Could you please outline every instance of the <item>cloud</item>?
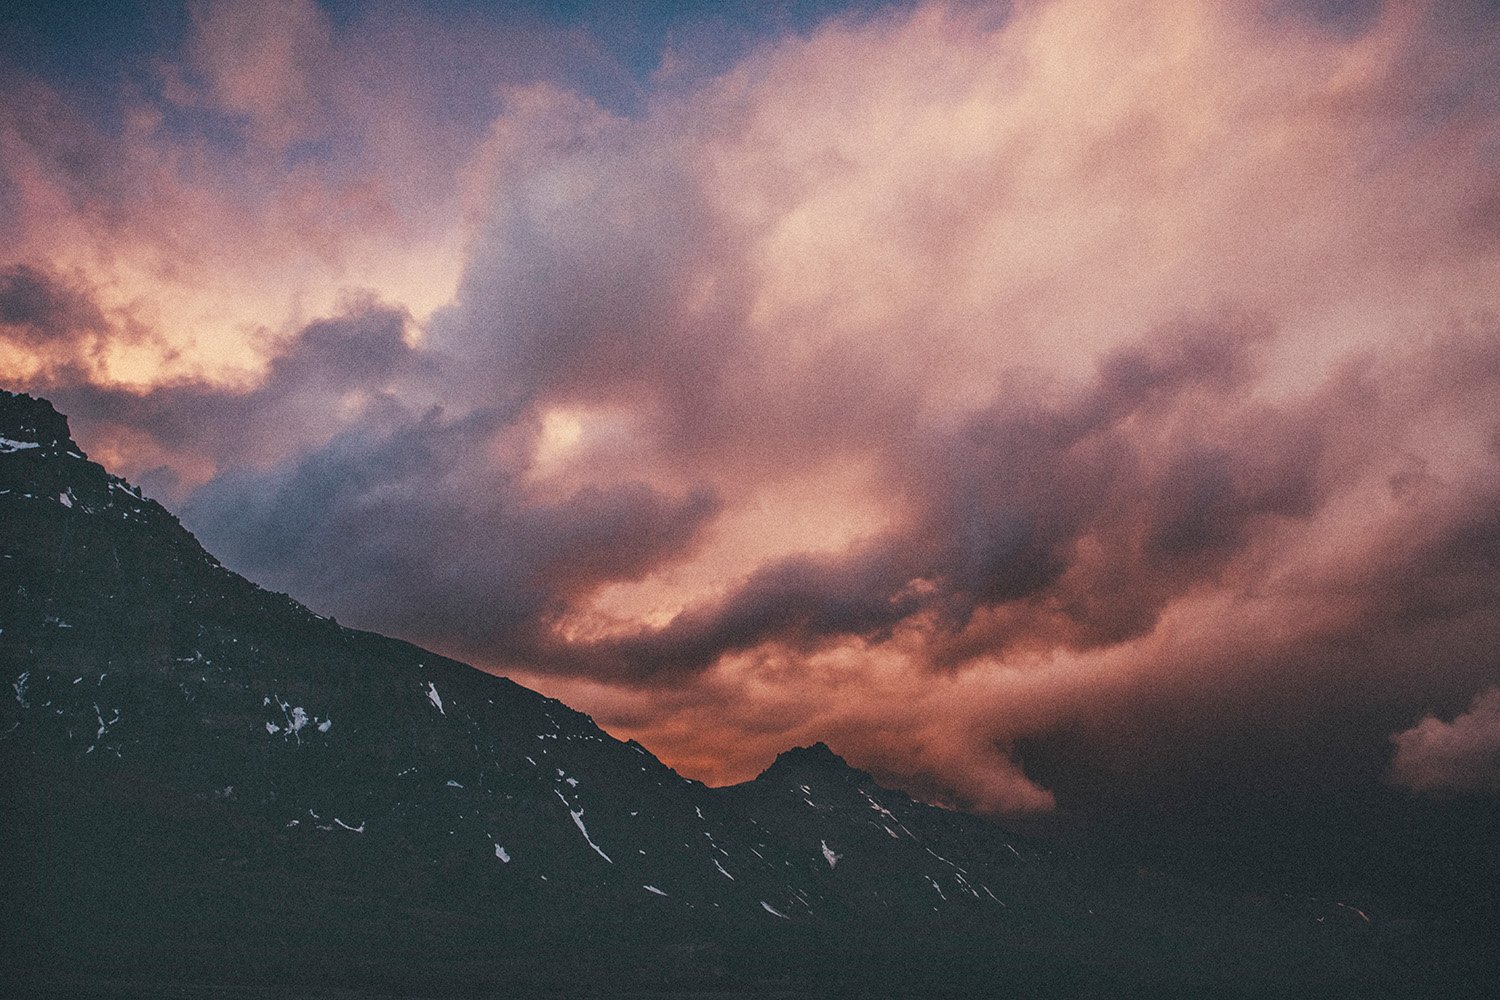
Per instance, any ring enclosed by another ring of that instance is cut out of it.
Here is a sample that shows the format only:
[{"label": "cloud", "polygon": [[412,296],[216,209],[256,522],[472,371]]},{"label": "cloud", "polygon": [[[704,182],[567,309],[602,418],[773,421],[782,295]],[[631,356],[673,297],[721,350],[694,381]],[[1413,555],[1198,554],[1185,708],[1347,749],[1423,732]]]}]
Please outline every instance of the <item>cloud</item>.
[{"label": "cloud", "polygon": [[1500,688],[1491,688],[1477,695],[1467,711],[1447,723],[1430,714],[1409,729],[1394,734],[1391,739],[1397,748],[1389,776],[1392,782],[1417,793],[1492,791],[1500,787]]},{"label": "cloud", "polygon": [[[1495,683],[1500,617],[1493,562],[1500,529],[1500,241],[1495,240],[1496,39],[1450,5],[1383,5],[1331,20],[1263,6],[1055,2],[1019,3],[1006,18],[942,3],[836,20],[750,48],[720,72],[676,75],[628,114],[549,68],[590,50],[577,36],[518,31],[505,52],[543,38],[526,71],[436,72],[482,49],[458,32],[389,13],[297,34],[241,30],[243,14],[205,5],[162,93],[118,136],[87,127],[64,149],[22,108],[0,120],[0,139],[27,208],[21,243],[49,268],[11,271],[19,336],[94,328],[56,275],[81,274],[111,331],[126,318],[162,333],[160,358],[142,362],[112,332],[106,361],[54,361],[25,376],[75,416],[88,447],[172,494],[189,524],[227,563],[353,624],[385,629],[530,681],[714,781],[748,777],[788,743],[826,738],[853,760],[936,801],[999,811],[1171,810],[1381,786],[1389,735],[1435,705],[1458,706]],[[212,312],[213,336],[184,333]]]},{"label": "cloud", "polygon": [[[187,71],[202,81],[204,104],[242,119],[255,138],[274,148],[285,149],[295,141],[307,137],[309,127],[317,128],[329,113],[317,94],[328,68],[326,58],[331,49],[331,25],[315,3],[298,0],[254,7],[204,0],[190,6],[191,21],[186,64]],[[186,89],[179,77],[177,88]]]},{"label": "cloud", "polygon": [[34,390],[52,395],[68,409],[98,448],[135,456],[130,472],[139,474],[165,461],[176,467],[167,496],[182,500],[182,486],[195,484],[221,468],[270,464],[297,450],[316,446],[341,430],[393,405],[398,390],[412,391],[435,373],[435,361],[406,342],[411,322],[405,310],[381,304],[366,296],[349,299],[342,314],[315,321],[272,348],[262,376],[248,386],[227,385],[199,377],[168,379],[146,388],[101,384],[75,358],[35,374],[29,384]]},{"label": "cloud", "polygon": [[[1200,581],[1205,572],[1237,551],[1245,526],[1256,517],[1305,513],[1308,503],[1304,453],[1250,461],[1190,440],[1152,462],[1139,450],[1135,439],[1163,419],[1180,420],[1189,398],[1220,410],[1248,373],[1248,344],[1262,335],[1231,321],[1175,328],[1104,358],[1096,381],[1068,405],[1053,407],[1011,399],[887,457],[923,485],[907,499],[913,515],[900,531],[870,540],[841,555],[795,555],[759,567],[721,600],[688,608],[665,627],[541,655],[536,669],[572,672],[596,658],[599,670],[627,679],[703,672],[722,655],[774,641],[814,648],[823,641],[888,637],[899,624],[924,616],[935,653],[956,660],[1004,652],[1008,633],[1036,641],[1042,633],[1079,646],[1110,644],[1148,630],[1160,605]],[[1107,532],[1129,535],[1111,549],[1114,564],[1083,569],[1075,553],[1081,539]]]},{"label": "cloud", "polygon": [[[607,490],[584,488],[547,502],[530,492],[508,436],[517,432],[502,411],[478,411],[452,419],[435,409],[416,415],[394,408],[378,417],[366,413],[360,423],[296,461],[261,472],[238,470],[222,474],[193,495],[183,514],[210,548],[257,577],[294,593],[312,594],[356,620],[379,622],[401,634],[443,636],[447,646],[474,656],[533,652],[537,634],[568,600],[605,580],[630,579],[687,549],[719,506],[711,491],[700,489],[676,496],[636,481]],[[385,581],[379,589],[366,586],[368,580]]]},{"label": "cloud", "polygon": [[0,335],[25,347],[38,348],[83,336],[104,334],[109,325],[97,305],[86,291],[31,265],[15,264],[0,269]]},{"label": "cloud", "polygon": [[[298,0],[256,9],[205,0],[188,4],[181,37],[131,64],[125,79],[47,80],[13,69],[0,52],[0,72],[13,99],[0,111],[0,265],[43,263],[52,274],[83,275],[104,312],[125,315],[153,337],[129,350],[114,348],[96,359],[98,380],[138,385],[178,376],[240,383],[259,374],[264,339],[284,339],[319,317],[337,313],[349,291],[371,289],[421,319],[451,297],[462,266],[470,190],[482,182],[467,166],[499,107],[499,90],[543,79],[602,88],[619,84],[623,72],[577,31],[548,30],[534,18],[455,13],[439,20],[410,8],[376,5],[334,20],[315,4]],[[0,376],[14,379],[22,371],[0,358]]]}]

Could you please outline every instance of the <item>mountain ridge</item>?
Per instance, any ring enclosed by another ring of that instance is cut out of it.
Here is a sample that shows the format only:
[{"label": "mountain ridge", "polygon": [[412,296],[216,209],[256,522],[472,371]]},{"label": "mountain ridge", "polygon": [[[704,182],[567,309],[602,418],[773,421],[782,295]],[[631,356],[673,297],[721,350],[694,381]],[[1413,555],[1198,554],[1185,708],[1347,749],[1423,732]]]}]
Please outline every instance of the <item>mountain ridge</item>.
[{"label": "mountain ridge", "polygon": [[163,507],[87,458],[50,402],[0,392],[0,666],[14,695],[0,705],[5,825],[0,877],[16,889],[0,907],[9,972],[32,995],[99,982],[253,983],[265,988],[297,981],[424,995],[547,995],[624,989],[853,990],[864,995],[972,995],[998,982],[1035,995],[1280,995],[1390,971],[1370,962],[1373,928],[1329,903],[1226,900],[1173,881],[1078,867],[984,819],[920,803],[851,766],[822,741],[784,751],[756,779],[717,790],[679,775],[637,742],[614,739],[585,714],[513,682],[394,639],[344,627],[227,570]]}]

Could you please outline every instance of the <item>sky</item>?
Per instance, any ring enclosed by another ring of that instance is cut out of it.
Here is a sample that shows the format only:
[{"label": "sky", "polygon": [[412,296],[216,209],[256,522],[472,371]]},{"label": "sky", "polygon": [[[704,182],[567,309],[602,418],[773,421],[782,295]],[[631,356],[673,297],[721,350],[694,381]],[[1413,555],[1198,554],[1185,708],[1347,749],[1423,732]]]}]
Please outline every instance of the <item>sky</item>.
[{"label": "sky", "polygon": [[402,637],[556,695],[714,785],[752,777],[785,747],[825,739],[853,762],[929,801],[1022,820],[1305,802],[1491,803],[1500,789],[1500,9],[1473,2],[963,2],[247,4],[145,0],[111,5],[8,5],[0,29],[0,384],[52,398],[91,455],[161,499],[228,566],[348,624]]}]

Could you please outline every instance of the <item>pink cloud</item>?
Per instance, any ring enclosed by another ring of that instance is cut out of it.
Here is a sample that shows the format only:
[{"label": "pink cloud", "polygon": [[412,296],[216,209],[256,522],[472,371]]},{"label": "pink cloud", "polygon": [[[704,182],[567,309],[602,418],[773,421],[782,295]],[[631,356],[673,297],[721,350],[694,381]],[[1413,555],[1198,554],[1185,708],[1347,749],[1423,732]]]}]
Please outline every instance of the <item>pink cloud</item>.
[{"label": "pink cloud", "polygon": [[[704,777],[745,778],[790,742],[826,738],[853,760],[938,801],[1022,813],[1068,806],[1100,791],[1180,780],[1206,761],[1243,777],[1300,764],[1299,747],[1353,781],[1419,707],[1467,697],[1492,682],[1500,604],[1493,582],[1500,387],[1494,153],[1500,115],[1483,86],[1500,63],[1495,36],[1458,31],[1439,5],[1391,5],[1354,37],[1271,29],[1258,5],[1024,3],[1004,22],[938,3],[767,43],[717,77],[684,80],[625,117],[537,73],[475,72],[492,104],[474,121],[439,114],[466,80],[444,85],[390,26],[348,39],[307,11],[308,31],[249,30],[243,12],[205,6],[168,103],[243,117],[254,148],[232,164],[141,119],[121,142],[83,132],[83,155],[68,157],[14,109],[0,134],[29,206],[19,247],[57,273],[89,273],[102,317],[141,316],[177,353],[122,387],[107,364],[51,360],[32,376],[137,474],[165,465],[192,494],[188,520],[226,560],[325,609],[534,681]],[[401,22],[441,52],[474,53],[453,31]],[[205,302],[234,321],[201,338],[183,333]],[[288,167],[281,154],[311,136],[339,153]],[[53,164],[117,162],[58,175]]]},{"label": "pink cloud", "polygon": [[1390,737],[1397,750],[1391,770],[1391,782],[1420,793],[1467,792],[1492,790],[1500,786],[1500,688],[1491,688],[1476,696],[1469,709],[1447,723],[1430,714],[1413,726]]}]

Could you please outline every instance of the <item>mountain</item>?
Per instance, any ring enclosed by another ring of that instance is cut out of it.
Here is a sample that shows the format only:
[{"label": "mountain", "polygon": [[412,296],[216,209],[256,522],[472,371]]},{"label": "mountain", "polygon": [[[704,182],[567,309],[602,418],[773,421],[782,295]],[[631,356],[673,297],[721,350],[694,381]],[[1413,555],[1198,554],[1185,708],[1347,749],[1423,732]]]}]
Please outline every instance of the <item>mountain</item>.
[{"label": "mountain", "polygon": [[393,639],[346,628],[227,570],[164,508],[87,457],[49,402],[0,391],[0,669],[10,690],[0,709],[0,974],[0,992],[17,996],[367,996],[696,995],[1217,996],[1382,995],[1392,984],[1463,985],[1467,970],[1432,951],[1426,929],[1390,925],[1340,901],[1215,893],[1157,873],[1096,864],[1007,832],[987,820],[926,805],[881,785],[822,744],[786,751],[753,782],[716,790],[677,774],[639,744],[613,739],[586,715],[519,685]]}]

